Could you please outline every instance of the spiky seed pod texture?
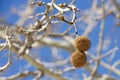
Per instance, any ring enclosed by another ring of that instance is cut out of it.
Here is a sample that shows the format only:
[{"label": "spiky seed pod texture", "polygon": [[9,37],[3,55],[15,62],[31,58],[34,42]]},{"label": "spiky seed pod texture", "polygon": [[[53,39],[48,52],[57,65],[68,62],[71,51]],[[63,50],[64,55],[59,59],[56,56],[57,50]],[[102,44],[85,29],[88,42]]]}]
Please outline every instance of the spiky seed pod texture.
[{"label": "spiky seed pod texture", "polygon": [[78,68],[82,67],[86,64],[87,60],[86,54],[82,51],[81,52],[78,50],[76,50],[71,56],[71,61],[72,65],[76,67],[77,68]]},{"label": "spiky seed pod texture", "polygon": [[80,51],[86,51],[90,48],[91,44],[91,42],[88,37],[84,36],[80,36],[76,38],[75,41],[75,47]]}]

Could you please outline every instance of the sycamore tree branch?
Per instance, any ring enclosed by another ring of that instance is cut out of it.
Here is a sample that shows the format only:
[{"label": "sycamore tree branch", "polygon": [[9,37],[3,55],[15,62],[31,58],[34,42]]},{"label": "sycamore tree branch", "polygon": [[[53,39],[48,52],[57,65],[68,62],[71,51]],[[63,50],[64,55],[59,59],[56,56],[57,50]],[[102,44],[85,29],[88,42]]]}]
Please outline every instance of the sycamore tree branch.
[{"label": "sycamore tree branch", "polygon": [[[41,62],[37,59],[33,59],[30,55],[25,53],[25,52],[24,50],[22,54],[24,55],[20,55],[39,70],[42,70],[42,72],[49,76],[50,76],[58,80],[67,80],[67,79],[62,77],[61,75],[57,74],[52,71],[51,71],[47,68],[45,66],[44,67],[42,63],[41,65]],[[53,40],[48,39],[50,38],[41,38],[44,40],[40,40],[39,39],[40,43],[44,44],[58,47],[68,49],[68,50],[72,49],[71,44],[68,43],[64,41],[58,41],[60,42]],[[17,53],[19,49],[18,47],[14,46],[14,51]],[[48,42],[48,40],[49,40],[49,41]],[[22,52],[22,51],[21,50],[21,52]]]},{"label": "sycamore tree branch", "polygon": [[[106,63],[101,60],[99,64],[101,65],[110,71],[112,71],[113,72],[119,76],[120,76],[120,70],[116,68],[115,64],[114,64],[111,66],[110,64]],[[88,62],[91,63],[95,60],[97,60],[102,58],[108,55],[113,54],[115,53],[113,52],[115,52],[120,48],[116,47],[112,49],[103,55],[100,55],[102,56],[97,58],[99,59],[96,59],[96,56],[92,54],[88,54],[88,56],[92,58],[92,61]],[[119,59],[118,62],[116,63],[119,63]]]},{"label": "sycamore tree branch", "polygon": [[[22,49],[23,51],[20,51],[21,52],[22,52],[21,55],[22,53],[21,57],[23,57],[25,59],[35,67],[39,70],[42,70],[42,72],[49,76],[50,76],[58,80],[62,80],[60,79],[65,80],[69,80],[65,78],[64,78],[59,74],[54,73],[54,72],[49,70],[49,69],[44,66],[43,67],[43,63],[42,65],[41,62],[37,59],[32,58],[29,54],[26,54],[25,49]],[[74,47],[70,42],[63,40],[64,41],[59,41],[52,39],[48,37],[45,37],[41,39],[41,37],[37,37],[37,39],[34,43],[34,45],[37,41],[38,42],[43,45],[49,45],[62,48],[68,50],[72,52],[76,49]],[[19,51],[19,49],[21,49],[17,44],[15,43],[13,43],[12,49],[19,55],[18,53]]]},{"label": "sycamore tree branch", "polygon": [[[103,40],[104,34],[105,20],[105,11],[104,0],[102,0],[102,19],[100,29],[99,38],[98,49],[97,56],[100,57],[101,55],[102,50],[103,46]],[[96,65],[95,65],[93,70],[91,74],[92,74],[93,77],[95,75],[97,71],[99,66],[100,60],[97,60],[96,63]]]},{"label": "sycamore tree branch", "polygon": [[112,0],[113,3],[118,11],[120,12],[120,6],[118,4],[116,0]]},{"label": "sycamore tree branch", "polygon": [[35,43],[33,44],[36,45],[41,45],[41,44],[45,45],[49,45],[61,48],[65,49],[71,52],[74,52],[75,50],[73,43],[73,39],[72,39],[68,37],[67,36],[67,40],[71,39],[71,43],[70,41],[60,40],[61,41],[53,39],[52,39],[48,37],[45,37],[41,38],[41,36],[38,36]]},{"label": "sycamore tree branch", "polygon": [[42,75],[43,74],[39,71],[33,71],[35,72],[27,71],[23,71],[25,72],[20,72],[14,75],[7,77],[0,77],[0,80],[15,80],[19,78],[23,78],[30,75],[35,76],[35,75],[37,76],[33,79],[35,80],[39,80],[39,79]]}]

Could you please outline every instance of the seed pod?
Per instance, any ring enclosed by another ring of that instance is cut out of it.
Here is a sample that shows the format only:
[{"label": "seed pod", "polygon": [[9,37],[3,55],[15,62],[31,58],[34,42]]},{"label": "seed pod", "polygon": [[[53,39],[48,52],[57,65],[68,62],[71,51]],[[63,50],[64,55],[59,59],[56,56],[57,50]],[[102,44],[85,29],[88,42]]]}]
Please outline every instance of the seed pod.
[{"label": "seed pod", "polygon": [[85,51],[89,49],[91,45],[91,41],[85,36],[80,36],[76,38],[75,41],[75,47],[80,51]]},{"label": "seed pod", "polygon": [[86,54],[82,51],[81,52],[78,50],[76,50],[71,56],[71,61],[72,65],[76,67],[77,68],[78,68],[82,67],[86,64],[87,60]]}]

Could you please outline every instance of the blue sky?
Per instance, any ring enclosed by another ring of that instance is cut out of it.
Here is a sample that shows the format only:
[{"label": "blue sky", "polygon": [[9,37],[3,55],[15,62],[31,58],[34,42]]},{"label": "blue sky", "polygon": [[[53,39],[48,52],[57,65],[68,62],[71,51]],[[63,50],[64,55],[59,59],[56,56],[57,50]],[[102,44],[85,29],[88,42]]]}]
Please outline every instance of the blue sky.
[{"label": "blue sky", "polygon": [[[0,16],[1,18],[7,20],[5,21],[9,23],[10,24],[15,24],[16,22],[19,18],[20,17],[13,13],[12,12],[12,8],[16,7],[17,9],[22,3],[22,5],[27,6],[27,3],[26,5],[27,0],[0,0]],[[115,20],[113,16],[109,16],[108,18],[107,16],[104,32],[105,32],[104,36],[104,40],[109,39],[111,40],[110,45],[106,50],[102,51],[102,53],[105,53],[117,45],[120,49],[120,42],[119,44],[120,40],[120,26],[115,27]],[[17,61],[13,61],[14,65],[11,66],[9,70],[5,71],[4,74],[0,75],[1,76],[9,76],[9,75],[17,73],[21,67],[26,65],[26,64],[30,65],[24,60],[18,60],[16,59],[16,55],[14,53],[14,60],[15,60]],[[96,47],[99,40],[99,36],[100,28],[101,21],[99,21],[97,25],[90,35],[89,36],[92,42],[92,46],[90,50],[88,50],[94,54],[96,54],[96,51],[93,51],[95,47]],[[81,10],[83,10],[81,11],[87,10],[91,7],[92,3],[93,0],[89,1],[91,0],[77,0],[76,6]],[[45,52],[45,54],[39,54],[39,56],[44,57],[46,58],[40,59],[47,62],[52,61],[54,60],[51,59],[53,56],[46,54],[50,52],[51,52],[50,47],[51,46],[46,46],[48,47],[43,47],[39,50],[42,52]],[[6,50],[1,52],[0,53],[4,53],[5,54],[0,54],[0,66],[4,65],[7,61],[7,57],[5,56],[9,55],[5,53],[7,52]],[[64,56],[65,59],[67,57],[70,56],[69,52],[68,52],[64,50],[63,49],[61,56]],[[113,62],[118,60],[119,58],[120,60],[120,50],[118,50],[116,54],[114,60],[113,58]],[[101,74],[105,73],[109,73],[108,72],[104,67],[100,67],[99,70]],[[72,1],[70,0],[57,0],[56,4],[57,3],[62,3],[60,2],[64,3],[63,2],[69,3]],[[78,27],[79,31],[79,35],[82,35],[83,30],[82,30],[79,28]],[[30,70],[35,70],[35,68],[33,67],[29,67]],[[40,51],[37,49],[32,50],[35,51],[38,53]],[[50,0],[44,0],[42,1],[48,2],[52,1]],[[117,76],[114,74],[111,75],[116,76],[116,78],[119,78],[119,76]],[[29,79],[28,80],[33,79],[30,77],[25,80]],[[103,61],[107,61],[106,57],[104,60],[103,58]],[[65,75],[72,76],[70,75],[66,73]],[[117,42],[116,44],[115,40],[116,38]],[[77,72],[77,71],[78,70],[74,71]],[[120,65],[119,68],[120,70]],[[47,52],[46,50],[47,48]],[[17,68],[19,69],[16,69]],[[24,71],[24,68],[23,69]],[[79,71],[78,72],[79,74]],[[87,71],[86,72],[87,74]]]}]

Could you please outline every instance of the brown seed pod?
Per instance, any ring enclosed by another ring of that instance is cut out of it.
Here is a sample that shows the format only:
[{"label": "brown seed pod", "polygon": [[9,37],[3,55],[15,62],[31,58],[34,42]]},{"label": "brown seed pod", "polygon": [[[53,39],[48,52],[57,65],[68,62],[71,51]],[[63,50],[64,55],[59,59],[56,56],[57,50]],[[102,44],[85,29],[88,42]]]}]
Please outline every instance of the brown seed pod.
[{"label": "brown seed pod", "polygon": [[76,50],[71,56],[71,61],[72,65],[76,67],[77,68],[78,68],[82,67],[86,64],[87,60],[86,54],[82,51],[81,52],[78,50]]},{"label": "brown seed pod", "polygon": [[85,36],[80,36],[76,38],[75,41],[75,47],[80,51],[85,51],[89,49],[91,45],[91,41]]}]

